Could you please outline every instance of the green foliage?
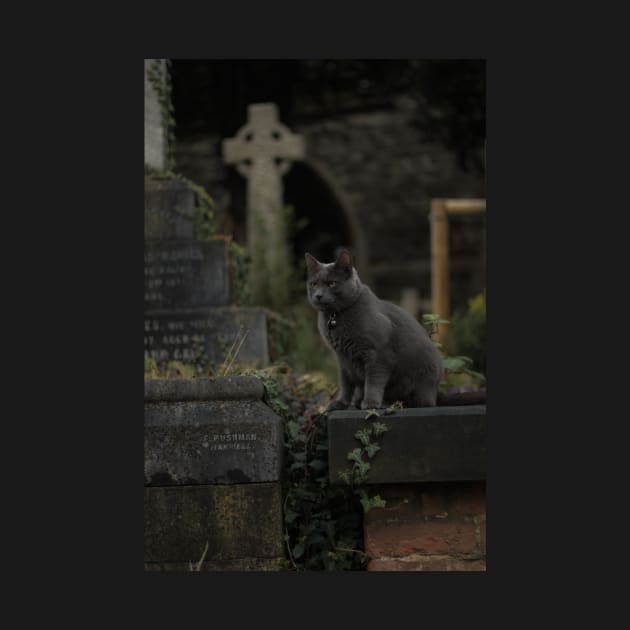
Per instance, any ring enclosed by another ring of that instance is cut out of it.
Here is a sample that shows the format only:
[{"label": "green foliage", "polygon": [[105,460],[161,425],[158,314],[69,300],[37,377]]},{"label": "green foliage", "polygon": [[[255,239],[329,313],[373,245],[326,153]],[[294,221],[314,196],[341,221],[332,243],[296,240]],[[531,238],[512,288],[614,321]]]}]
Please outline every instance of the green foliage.
[{"label": "green foliage", "polygon": [[182,175],[169,170],[158,170],[145,163],[145,175],[157,181],[163,181],[174,180],[182,182],[194,193],[194,204],[195,211],[193,216],[183,215],[192,220],[194,228],[194,237],[198,240],[209,240],[215,236],[215,229],[214,202],[204,188],[196,184]]},{"label": "green foliage", "polygon": [[480,293],[469,300],[467,310],[457,310],[453,315],[447,333],[446,345],[450,352],[457,355],[465,355],[471,357],[473,363],[481,372],[485,372],[486,368],[486,312],[485,293]]},{"label": "green foliage", "polygon": [[330,384],[322,377],[311,375],[298,375],[283,365],[261,370],[250,370],[243,372],[260,377],[265,387],[265,399],[268,405],[285,420],[285,453],[284,510],[285,540],[288,558],[287,568],[299,571],[310,570],[362,570],[367,559],[363,547],[363,510],[359,496],[348,487],[330,483],[328,477],[328,456],[327,427],[323,412],[332,392]]},{"label": "green foliage", "polygon": [[484,374],[478,371],[472,369],[474,362],[470,357],[463,355],[452,356],[448,355],[443,345],[434,338],[438,331],[439,324],[450,324],[449,320],[442,319],[438,314],[425,314],[423,317],[423,322],[433,342],[442,354],[442,361],[444,369],[444,375],[440,386],[443,391],[454,386],[466,384],[480,385],[485,384],[486,379]]},{"label": "green foliage", "polygon": [[[293,325],[286,340],[284,360],[300,373],[311,373],[325,376],[332,384],[337,382],[337,366],[334,356],[323,341],[317,330],[317,313],[310,305],[303,300],[300,304],[292,305],[285,310],[285,316]],[[304,293],[304,282],[302,281],[302,290]]]},{"label": "green foliage", "polygon": [[145,358],[144,365],[144,380],[153,379],[180,378],[192,378],[202,376],[207,376],[212,377],[216,375],[212,367],[206,363],[198,362],[186,362],[174,360],[159,365],[153,358]]},{"label": "green foliage", "polygon": [[233,301],[235,305],[242,306],[250,305],[251,295],[249,281],[249,271],[251,263],[251,259],[246,248],[232,240],[230,244],[229,253],[232,287]]},{"label": "green foliage", "polygon": [[[376,440],[389,430],[389,426],[379,421],[374,421],[369,425],[355,432],[354,436],[361,445],[349,452],[347,456],[348,461],[352,462],[352,467],[339,473],[339,478],[352,488],[358,499],[365,514],[374,507],[385,507],[386,503],[379,495],[369,497],[366,490],[363,486],[368,480],[369,471],[371,467],[370,462],[381,449],[381,445]],[[403,407],[401,401],[397,401],[384,411],[384,415],[388,415]],[[375,409],[366,410],[365,420],[368,420],[373,417],[381,417]]]},{"label": "green foliage", "polygon": [[265,215],[257,208],[248,214],[250,223],[249,230],[248,245],[252,263],[249,272],[249,280],[252,304],[259,306],[265,306],[281,312],[289,303],[289,291],[293,270],[289,248],[289,224],[293,209],[285,207]]}]

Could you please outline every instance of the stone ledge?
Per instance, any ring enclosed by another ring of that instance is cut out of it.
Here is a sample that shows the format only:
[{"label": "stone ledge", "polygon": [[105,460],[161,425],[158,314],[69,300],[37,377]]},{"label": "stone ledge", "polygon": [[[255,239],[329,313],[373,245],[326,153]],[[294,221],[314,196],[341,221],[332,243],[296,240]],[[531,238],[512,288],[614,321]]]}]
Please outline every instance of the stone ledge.
[{"label": "stone ledge", "polygon": [[347,459],[347,454],[361,445],[353,434],[377,420],[388,425],[389,431],[379,438],[381,449],[370,462],[371,466],[368,477],[368,483],[414,483],[432,481],[486,480],[486,405],[471,405],[454,407],[408,408],[389,415],[382,415],[365,420],[367,412],[358,410],[333,412],[328,415],[329,471],[330,483],[342,483],[337,474],[350,468],[351,464]]},{"label": "stone ledge", "polygon": [[144,398],[145,402],[207,401],[224,400],[262,400],[264,393],[264,387],[261,380],[253,376],[241,376],[237,377],[198,378],[190,379],[154,379],[145,381]]}]

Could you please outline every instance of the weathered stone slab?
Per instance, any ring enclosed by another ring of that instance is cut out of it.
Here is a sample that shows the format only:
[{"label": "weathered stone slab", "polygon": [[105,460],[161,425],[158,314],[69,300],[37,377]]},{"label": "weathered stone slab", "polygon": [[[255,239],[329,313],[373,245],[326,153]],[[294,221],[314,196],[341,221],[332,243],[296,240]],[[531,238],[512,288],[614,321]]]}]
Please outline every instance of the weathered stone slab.
[{"label": "weathered stone slab", "polygon": [[184,182],[176,180],[157,180],[145,175],[144,186],[144,241],[156,241],[178,239],[193,239],[193,218],[195,210],[195,204],[194,193]]},{"label": "weathered stone slab", "polygon": [[211,379],[178,379],[147,381],[145,386],[144,435],[144,468],[145,484],[162,486],[216,483],[257,483],[281,480],[283,445],[283,421],[262,400],[263,392],[262,383],[253,377],[235,377]]},{"label": "weathered stone slab", "polygon": [[[276,558],[254,558],[246,557],[220,560],[204,561],[200,569],[201,572],[225,571],[278,571],[284,569],[287,563],[286,559],[280,557]],[[191,572],[190,562],[168,563],[144,562],[144,571],[164,572],[168,571]],[[196,562],[193,562],[193,570],[196,571]]]},{"label": "weathered stone slab", "polygon": [[199,400],[205,401],[212,400],[262,400],[264,393],[264,387],[262,381],[254,376],[240,376],[236,377],[181,379],[155,379],[145,381],[144,392],[144,402],[194,401]]},{"label": "weathered stone slab", "polygon": [[338,473],[350,468],[351,464],[346,455],[361,444],[353,435],[376,420],[388,424],[389,430],[378,439],[381,449],[370,462],[368,483],[407,483],[433,481],[478,480],[486,479],[486,405],[472,405],[453,407],[413,408],[404,409],[392,414],[366,420],[366,411],[338,411],[328,414],[329,474],[332,483],[340,483]]},{"label": "weathered stone slab", "polygon": [[178,312],[162,313],[145,313],[144,325],[145,329],[144,342],[145,358],[155,359],[159,364],[174,360],[179,360],[194,363],[202,356],[215,366],[221,366],[235,340],[239,340],[247,332],[236,359],[236,363],[256,367],[266,367],[269,363],[269,355],[267,331],[267,315],[263,308],[229,307],[216,307],[209,309],[182,309]]},{"label": "weathered stone slab", "polygon": [[228,486],[216,485],[173,487],[144,487],[144,563],[173,563],[162,567],[163,571],[190,562],[196,563],[201,559],[206,543],[208,543],[207,560],[216,566],[229,566],[229,561],[250,558],[279,562],[284,553],[282,531],[281,492],[279,483]]},{"label": "weathered stone slab", "polygon": [[157,241],[145,241],[144,252],[144,306],[145,314],[174,309],[219,306],[230,304],[230,283],[228,253],[228,241],[219,238],[209,241],[180,240]]}]

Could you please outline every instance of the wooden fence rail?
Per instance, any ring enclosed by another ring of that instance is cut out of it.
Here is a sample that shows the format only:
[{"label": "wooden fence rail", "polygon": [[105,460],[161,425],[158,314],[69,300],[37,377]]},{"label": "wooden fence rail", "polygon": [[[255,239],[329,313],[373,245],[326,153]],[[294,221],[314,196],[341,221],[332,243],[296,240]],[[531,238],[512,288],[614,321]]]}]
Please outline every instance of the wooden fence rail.
[{"label": "wooden fence rail", "polygon": [[[454,215],[477,214],[486,213],[486,199],[451,199],[437,198],[431,200],[430,222],[431,226],[431,273],[432,311],[447,320],[450,316],[449,246],[449,216]],[[447,325],[440,325],[437,337],[442,343],[445,338]]]}]

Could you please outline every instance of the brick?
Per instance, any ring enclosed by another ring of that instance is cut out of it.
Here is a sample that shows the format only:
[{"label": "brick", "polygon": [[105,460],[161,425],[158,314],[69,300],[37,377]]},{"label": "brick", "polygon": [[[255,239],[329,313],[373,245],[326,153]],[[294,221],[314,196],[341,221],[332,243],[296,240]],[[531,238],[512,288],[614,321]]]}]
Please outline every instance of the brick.
[{"label": "brick", "polygon": [[373,487],[369,494],[379,494],[386,502],[385,508],[374,508],[365,515],[365,523],[370,524],[379,522],[404,521],[415,521],[422,520],[421,493],[417,485],[408,484],[388,487],[383,485]]},{"label": "brick", "polygon": [[450,503],[450,507],[452,512],[458,515],[478,515],[485,514],[486,510],[485,482],[474,482],[472,483],[458,484],[454,487]]},{"label": "brick", "polygon": [[455,553],[471,553],[477,549],[476,525],[473,523],[443,521],[409,522],[400,522],[391,524],[383,523],[365,524],[365,550],[371,557],[392,556],[400,557],[416,553],[434,554]]},{"label": "brick", "polygon": [[486,562],[482,559],[467,560],[445,556],[427,556],[420,559],[415,558],[412,560],[394,559],[374,559],[369,562],[367,568],[368,571],[391,571],[395,572],[408,571],[486,571]]},{"label": "brick", "polygon": [[480,547],[481,551],[485,556],[486,552],[486,522],[485,520],[481,522],[480,527]]},{"label": "brick", "polygon": [[422,492],[421,497],[423,514],[429,517],[434,517],[437,515],[448,515],[450,509],[448,503],[448,494],[442,486]]}]

